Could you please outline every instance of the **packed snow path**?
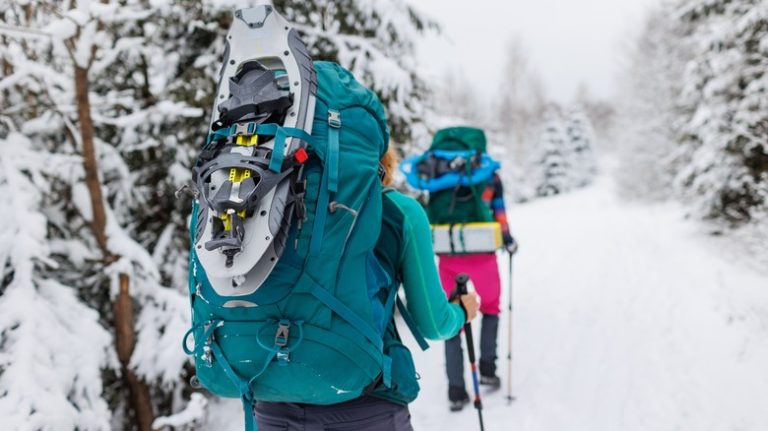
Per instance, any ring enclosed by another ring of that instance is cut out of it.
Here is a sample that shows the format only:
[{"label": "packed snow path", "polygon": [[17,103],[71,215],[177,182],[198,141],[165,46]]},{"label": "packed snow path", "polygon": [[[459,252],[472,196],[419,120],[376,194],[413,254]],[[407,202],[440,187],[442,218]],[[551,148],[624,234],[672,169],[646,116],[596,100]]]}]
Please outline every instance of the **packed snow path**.
[{"label": "packed snow path", "polygon": [[[486,430],[491,431],[613,431],[619,430],[762,431],[768,427],[768,275],[755,272],[731,256],[721,256],[715,242],[701,233],[696,223],[684,220],[680,209],[673,205],[634,205],[619,201],[610,181],[604,178],[591,188],[514,207],[510,211],[511,226],[522,246],[515,260],[514,293],[514,394],[518,399],[509,407],[504,399],[505,391],[484,395]],[[479,429],[476,411],[470,407],[459,413],[448,413],[442,343],[431,343],[433,348],[421,354],[411,341],[422,386],[420,398],[410,406],[416,431],[466,431]],[[207,429],[242,430],[240,402],[229,400],[214,407]],[[501,321],[499,364],[502,379],[506,381],[506,310]]]},{"label": "packed snow path", "polygon": [[[715,242],[701,233],[695,222],[683,220],[681,211],[673,205],[646,206],[620,203],[609,180],[603,179],[591,188],[514,207],[510,212],[511,226],[522,247],[514,263],[514,404],[506,406],[505,391],[484,397],[486,429],[490,431],[739,430],[768,430],[768,275],[754,272],[734,258],[719,255]],[[469,408],[455,415],[447,411],[442,345],[433,343],[433,349],[416,355],[417,368],[423,376],[421,396],[411,407],[415,430],[478,430],[476,410]],[[506,374],[506,314],[501,321],[499,364],[503,378]]]}]

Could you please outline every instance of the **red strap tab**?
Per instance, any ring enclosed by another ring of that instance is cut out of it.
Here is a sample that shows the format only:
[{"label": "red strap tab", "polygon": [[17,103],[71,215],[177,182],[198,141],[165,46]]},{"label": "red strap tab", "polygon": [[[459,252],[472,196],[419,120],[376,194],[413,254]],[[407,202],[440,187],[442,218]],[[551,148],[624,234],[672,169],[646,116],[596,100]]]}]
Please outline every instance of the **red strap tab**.
[{"label": "red strap tab", "polygon": [[307,161],[309,157],[307,152],[303,148],[299,148],[294,154],[294,157],[296,161],[300,164],[302,164]]}]

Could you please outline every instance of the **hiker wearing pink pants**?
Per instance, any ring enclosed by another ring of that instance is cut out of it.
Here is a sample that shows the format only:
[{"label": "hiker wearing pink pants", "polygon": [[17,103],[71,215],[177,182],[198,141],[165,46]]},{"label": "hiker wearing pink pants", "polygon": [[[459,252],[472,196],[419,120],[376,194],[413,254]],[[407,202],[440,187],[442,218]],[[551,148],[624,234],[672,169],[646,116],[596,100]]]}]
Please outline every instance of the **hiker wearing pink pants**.
[{"label": "hiker wearing pink pants", "polygon": [[[495,389],[500,388],[500,378],[496,375],[497,339],[500,309],[501,286],[498,263],[495,252],[457,255],[443,254],[439,255],[439,272],[444,291],[449,298],[455,286],[455,276],[460,273],[467,273],[481,299],[480,308],[482,315],[480,337],[480,358],[479,363],[480,383]],[[449,399],[452,411],[458,411],[470,400],[464,383],[463,353],[460,334],[445,342],[446,367],[449,383]],[[499,175],[494,175],[482,196],[484,201],[492,211],[495,221],[500,224],[505,248],[509,252],[514,252],[516,244],[509,230],[503,197],[503,188]]]}]

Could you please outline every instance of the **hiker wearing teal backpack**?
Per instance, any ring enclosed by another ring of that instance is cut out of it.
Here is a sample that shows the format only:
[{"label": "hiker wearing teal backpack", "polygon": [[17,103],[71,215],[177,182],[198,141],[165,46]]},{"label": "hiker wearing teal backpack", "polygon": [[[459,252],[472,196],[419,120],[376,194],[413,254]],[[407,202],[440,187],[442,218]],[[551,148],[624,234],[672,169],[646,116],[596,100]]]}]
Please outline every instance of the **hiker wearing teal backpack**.
[{"label": "hiker wearing teal backpack", "polygon": [[[392,192],[384,193],[379,173],[380,161],[388,149],[389,135],[384,108],[376,95],[339,64],[313,61],[297,33],[269,3],[235,11],[229,32],[208,134],[193,170],[194,194],[189,230],[190,239],[189,292],[192,325],[182,341],[185,352],[193,357],[196,372],[192,383],[218,396],[241,399],[246,430],[267,429],[304,429],[350,427],[354,429],[410,429],[407,403],[417,396],[418,386],[410,354],[400,343],[392,316],[397,306],[415,334],[439,339],[453,336],[466,318],[463,311],[441,296],[430,248],[416,245],[430,237],[424,214],[401,213],[398,235],[383,254],[377,244],[391,235],[392,201],[398,209],[409,206]],[[403,307],[396,294],[401,280],[405,285],[410,307]],[[467,296],[467,317],[473,317],[477,305]],[[377,410],[387,413],[369,420]],[[397,418],[396,426],[386,420]]]},{"label": "hiker wearing teal backpack", "polygon": [[[427,211],[432,227],[436,252],[439,257],[439,272],[446,295],[452,295],[455,277],[461,273],[468,274],[482,299],[480,310],[482,314],[480,337],[480,384],[496,389],[500,388],[500,379],[496,374],[497,342],[500,308],[500,281],[496,250],[503,248],[511,255],[516,251],[517,245],[509,230],[504,203],[504,193],[501,180],[497,173],[500,165],[486,153],[486,136],[481,129],[461,126],[442,129],[437,132],[428,151],[408,159],[403,163],[402,169],[409,184],[415,188],[429,192]],[[463,353],[459,335],[448,340],[445,347],[446,369],[449,382],[448,396],[452,412],[460,410],[469,402],[464,380]]]},{"label": "hiker wearing teal backpack", "polygon": [[[381,232],[375,250],[375,255],[390,282],[377,293],[383,306],[378,311],[387,316],[384,331],[384,350],[392,359],[392,383],[388,386],[378,380],[360,397],[351,401],[330,405],[311,405],[292,403],[257,402],[256,407],[259,429],[263,431],[343,429],[389,431],[412,430],[407,404],[416,399],[419,389],[414,363],[408,348],[402,344],[393,316],[394,308],[398,308],[408,326],[423,349],[427,347],[424,339],[443,340],[458,334],[462,325],[476,316],[479,306],[477,294],[472,293],[461,297],[461,304],[450,304],[443,295],[431,245],[429,222],[423,209],[417,201],[392,189],[385,188],[382,200],[382,219]],[[384,186],[390,186],[395,163],[395,152],[391,148],[381,160],[380,175]],[[408,303],[406,307],[395,295],[401,283]]]}]

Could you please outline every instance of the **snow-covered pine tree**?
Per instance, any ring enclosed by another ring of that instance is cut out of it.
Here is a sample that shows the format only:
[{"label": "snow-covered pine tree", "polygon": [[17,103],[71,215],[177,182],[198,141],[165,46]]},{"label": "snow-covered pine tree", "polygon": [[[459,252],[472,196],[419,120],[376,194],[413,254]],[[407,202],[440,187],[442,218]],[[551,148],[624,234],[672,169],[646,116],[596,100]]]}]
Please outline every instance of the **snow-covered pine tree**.
[{"label": "snow-covered pine tree", "polygon": [[533,175],[536,179],[535,189],[537,196],[549,196],[563,193],[572,189],[570,173],[571,165],[568,142],[559,113],[550,110],[539,141],[539,154],[533,167]]},{"label": "snow-covered pine tree", "polygon": [[568,111],[565,128],[569,150],[571,156],[569,160],[571,165],[569,172],[571,179],[571,183],[575,187],[583,187],[590,184],[593,180],[597,172],[597,167],[594,150],[595,142],[595,135],[590,121],[585,112],[581,107],[577,106]]},{"label": "snow-covered pine tree", "polygon": [[677,159],[683,167],[676,177],[676,182],[684,197],[695,204],[700,215],[737,224],[763,217],[768,201],[768,88],[768,3],[761,0],[686,0],[681,2],[678,11],[682,24],[693,26],[692,38],[695,43],[693,62],[687,69],[684,77],[683,106],[686,112]]},{"label": "snow-covered pine tree", "polygon": [[691,55],[685,26],[681,26],[674,16],[673,4],[666,3],[649,13],[636,44],[628,54],[627,63],[622,73],[622,96],[618,102],[618,118],[614,142],[620,162],[616,174],[623,196],[644,199],[663,199],[671,196],[675,167],[671,156],[677,146],[681,113],[680,108],[680,95],[682,88],[682,76],[685,66]]},{"label": "snow-covered pine tree", "polygon": [[412,136],[423,131],[424,101],[430,89],[419,73],[415,56],[415,43],[427,31],[437,31],[437,24],[404,0],[326,0],[322,1],[274,0],[275,7],[283,13],[286,18],[297,25],[314,59],[335,61],[351,70],[357,78],[376,91],[387,109],[393,140],[397,143],[407,143]]},{"label": "snow-covered pine tree", "polygon": [[[421,77],[415,57],[415,42],[427,32],[439,30],[435,23],[404,0],[373,1],[369,0],[327,0],[316,2],[293,0],[273,0],[275,7],[298,28],[314,59],[338,62],[349,69],[368,86],[375,90],[386,106],[393,140],[397,144],[410,144],[413,140],[424,139],[428,134],[425,103],[433,87]],[[205,118],[209,117],[222,54],[224,50],[224,38],[229,27],[233,10],[254,4],[258,1],[216,0],[212,1],[192,0],[181,5],[170,1],[152,3],[158,5],[155,14],[147,19],[150,27],[142,33],[155,44],[163,46],[167,56],[159,60],[156,72],[170,80],[167,84],[167,97],[203,109]],[[196,123],[192,128],[197,131],[199,126],[203,123]],[[177,76],[168,78],[169,73]]]},{"label": "snow-covered pine tree", "polygon": [[616,103],[615,99],[606,99],[593,95],[590,87],[583,83],[577,88],[572,104],[582,110],[590,122],[594,134],[596,138],[595,145],[595,150],[598,151],[602,148],[614,149],[614,143],[610,136],[614,130],[617,116]]},{"label": "snow-covered pine tree", "polygon": [[50,205],[60,203],[52,192],[60,177],[66,177],[79,168],[79,159],[66,155],[48,153],[46,146],[28,139],[2,117],[3,124],[0,128],[0,192],[4,198],[0,202],[0,210],[4,216],[4,224],[0,232],[0,328],[0,413],[3,419],[3,428],[11,430],[34,429],[62,429],[105,430],[110,428],[112,416],[104,393],[105,389],[101,374],[103,370],[116,367],[112,344],[114,338],[102,324],[99,313],[79,299],[78,287],[70,284],[58,274],[61,268],[56,255],[71,254],[72,259],[83,263],[97,257],[80,243],[63,239],[52,241],[49,232],[67,221],[56,217],[57,211],[48,211]]},{"label": "snow-covered pine tree", "polygon": [[[9,395],[0,400],[0,412],[6,420],[51,424],[64,406],[70,409],[71,428],[85,429],[126,428],[131,423],[148,430],[152,416],[182,410],[182,393],[188,390],[185,359],[178,343],[188,326],[188,303],[185,297],[188,200],[175,201],[172,191],[189,180],[190,168],[206,130],[226,31],[233,10],[245,4],[231,1],[149,2],[16,2],[0,0],[0,111],[5,129],[22,132],[2,141],[45,156],[48,164],[35,182],[41,196],[28,202],[45,218],[44,241],[50,245],[50,259],[36,258],[30,271],[58,284],[46,292],[70,289],[80,308],[63,299],[51,306],[69,307],[80,319],[59,338],[77,347],[75,340],[92,338],[88,353],[93,360],[76,367],[54,344],[27,344],[29,350],[53,361],[50,368],[71,368],[42,390],[31,394],[24,382],[45,380],[10,353],[16,339],[31,343],[23,328],[49,328],[59,322],[50,316],[67,316],[65,310],[27,314],[9,313],[0,322],[0,390]],[[419,120],[424,87],[412,62],[414,38],[434,25],[402,1],[374,2],[358,0],[327,2],[276,2],[288,17],[299,24],[317,59],[339,60],[376,89],[388,105],[396,136],[403,140]],[[12,259],[4,253],[1,293],[24,289],[26,295],[40,295],[42,284],[23,283],[27,252]],[[20,304],[10,294],[0,299],[0,307],[12,308]],[[69,394],[72,388],[80,390],[92,405]],[[184,414],[171,421],[180,427],[179,417],[194,418],[200,414]],[[114,339],[96,334],[100,326],[102,334],[125,334]],[[83,128],[85,113],[93,126]],[[42,399],[51,409],[38,407]],[[27,168],[21,173],[36,178]],[[84,149],[90,139],[92,150]]]},{"label": "snow-covered pine tree", "polygon": [[[183,269],[183,233],[166,225],[183,226],[184,213],[164,210],[160,201],[173,208],[173,186],[183,168],[173,169],[189,155],[176,151],[179,136],[194,136],[194,130],[177,124],[201,115],[201,111],[163,99],[165,87],[163,58],[173,58],[173,53],[148,43],[141,30],[152,30],[148,20],[157,18],[166,5],[155,1],[156,10],[139,4],[37,2],[20,4],[12,2],[2,9],[4,45],[0,51],[3,67],[0,85],[9,95],[0,104],[10,130],[20,129],[27,139],[13,138],[12,142],[26,152],[53,163],[40,169],[38,212],[44,216],[42,233],[51,257],[38,263],[57,291],[68,288],[71,301],[53,305],[77,311],[79,320],[62,325],[56,318],[74,311],[53,309],[29,312],[17,321],[9,320],[0,325],[4,340],[18,338],[32,344],[34,353],[48,358],[55,367],[23,367],[24,358],[2,355],[10,361],[0,369],[0,390],[8,396],[0,400],[0,411],[7,420],[73,429],[128,428],[130,423],[142,430],[149,430],[155,413],[170,412],[186,386],[182,374],[187,361],[177,344],[188,323],[187,301],[183,292],[162,286]],[[93,349],[70,353],[57,343],[41,341],[40,336],[27,339],[23,328],[57,328],[68,331],[57,336],[74,347],[93,338],[109,360],[77,358]],[[47,370],[64,370],[34,392],[13,382],[44,381],[35,374]],[[15,284],[29,296],[41,293],[41,283]],[[85,387],[91,405],[70,394]],[[14,275],[20,263],[14,259],[2,261]],[[97,326],[107,335],[106,345],[95,336]],[[11,342],[0,346],[4,354],[15,350]],[[3,288],[14,286],[15,277],[5,278]],[[69,415],[67,425],[58,423],[64,412]]]}]

